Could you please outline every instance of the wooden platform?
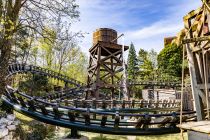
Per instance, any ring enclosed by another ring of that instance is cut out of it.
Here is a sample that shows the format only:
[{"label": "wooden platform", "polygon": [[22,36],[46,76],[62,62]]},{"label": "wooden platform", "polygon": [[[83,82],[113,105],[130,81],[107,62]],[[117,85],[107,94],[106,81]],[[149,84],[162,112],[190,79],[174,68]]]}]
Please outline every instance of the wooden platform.
[{"label": "wooden platform", "polygon": [[200,121],[198,122],[193,122],[183,123],[182,125],[178,125],[178,127],[183,128],[181,129],[187,130],[188,134],[188,140],[210,140],[210,121]]},{"label": "wooden platform", "polygon": [[192,122],[184,123],[181,125],[179,125],[177,126],[185,130],[191,130],[199,132],[204,133],[210,134],[210,121],[200,121],[198,122]]}]

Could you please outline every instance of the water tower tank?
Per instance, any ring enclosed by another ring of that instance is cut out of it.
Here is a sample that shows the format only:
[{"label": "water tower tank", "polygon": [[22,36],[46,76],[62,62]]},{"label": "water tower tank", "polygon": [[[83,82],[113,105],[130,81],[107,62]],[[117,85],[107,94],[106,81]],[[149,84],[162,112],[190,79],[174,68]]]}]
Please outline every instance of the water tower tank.
[{"label": "water tower tank", "polygon": [[96,30],[93,34],[93,43],[94,45],[99,41],[109,42],[114,41],[112,42],[117,44],[117,38],[116,40],[117,36],[117,32],[115,30],[108,28],[98,28],[100,29],[96,29]]}]

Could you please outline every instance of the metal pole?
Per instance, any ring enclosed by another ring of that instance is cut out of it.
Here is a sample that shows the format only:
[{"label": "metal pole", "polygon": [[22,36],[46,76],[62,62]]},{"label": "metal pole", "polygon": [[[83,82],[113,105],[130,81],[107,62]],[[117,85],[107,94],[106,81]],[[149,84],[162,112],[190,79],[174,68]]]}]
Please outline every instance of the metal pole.
[{"label": "metal pole", "polygon": [[121,35],[111,41],[112,43],[121,37],[125,35],[123,34],[121,34]]}]

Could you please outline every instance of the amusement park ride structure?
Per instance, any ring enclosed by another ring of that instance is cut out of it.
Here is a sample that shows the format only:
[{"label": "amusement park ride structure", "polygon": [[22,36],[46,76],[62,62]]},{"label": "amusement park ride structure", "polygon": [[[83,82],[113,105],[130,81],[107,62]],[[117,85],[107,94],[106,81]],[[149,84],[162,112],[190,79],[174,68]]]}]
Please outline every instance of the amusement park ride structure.
[{"label": "amusement park ride structure", "polygon": [[[56,92],[49,93],[44,96],[37,97],[31,96],[11,86],[13,85],[7,85],[5,94],[2,97],[4,105],[37,120],[47,123],[68,128],[75,132],[76,130],[110,134],[129,135],[150,135],[181,132],[176,125],[182,122],[194,121],[199,120],[209,119],[209,69],[209,42],[210,38],[209,33],[209,26],[210,10],[208,1],[204,1],[203,6],[197,10],[191,12],[184,17],[185,29],[179,37],[180,42],[184,49],[184,55],[186,50],[189,64],[189,68],[191,79],[191,86],[193,95],[195,110],[188,110],[182,111],[182,98],[179,100],[137,100],[126,98],[120,100],[114,96],[118,89],[126,87],[122,83],[125,72],[125,67],[123,57],[123,52],[129,48],[126,46],[117,44],[117,31],[106,28],[99,28],[94,34],[93,47],[89,49],[90,54],[87,85],[68,77],[46,69],[37,66],[17,64],[9,65],[7,80],[11,80],[15,76],[21,74],[37,74],[62,81],[67,85],[71,85],[71,88]],[[160,87],[178,87],[182,86],[182,92],[185,84],[169,83],[151,82],[145,81],[138,83],[134,83],[131,81],[126,86],[139,85],[143,85]],[[112,94],[110,99],[106,100],[103,93],[105,90]]]}]

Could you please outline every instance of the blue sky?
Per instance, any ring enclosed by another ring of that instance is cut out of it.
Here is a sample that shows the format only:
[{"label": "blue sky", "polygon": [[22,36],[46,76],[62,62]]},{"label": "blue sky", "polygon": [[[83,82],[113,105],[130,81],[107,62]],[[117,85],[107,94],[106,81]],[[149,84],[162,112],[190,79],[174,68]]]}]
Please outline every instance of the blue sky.
[{"label": "blue sky", "polygon": [[[163,47],[163,38],[169,36],[175,36],[183,27],[183,16],[194,9],[196,9],[201,6],[201,0],[79,0],[75,1],[79,4],[80,17],[80,21],[73,24],[72,29],[74,31],[80,31],[90,33],[86,34],[79,44],[82,50],[86,53],[88,53],[88,49],[92,46],[92,34],[94,30],[98,28],[105,27],[112,28],[118,31],[119,34],[124,32],[125,36],[125,44],[129,46],[131,42],[133,42],[137,52],[141,48],[148,50],[154,48],[158,53]],[[117,42],[122,43],[122,39]]]}]

